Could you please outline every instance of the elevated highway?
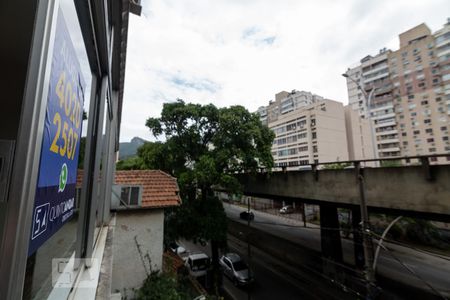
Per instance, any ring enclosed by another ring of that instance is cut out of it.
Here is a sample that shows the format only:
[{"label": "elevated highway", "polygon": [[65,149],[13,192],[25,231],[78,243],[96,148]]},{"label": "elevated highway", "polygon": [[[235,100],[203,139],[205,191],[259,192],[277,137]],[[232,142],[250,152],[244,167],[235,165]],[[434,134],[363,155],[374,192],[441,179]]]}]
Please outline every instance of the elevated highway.
[{"label": "elevated highway", "polygon": [[300,202],[318,204],[327,203],[342,207],[360,205],[362,196],[359,175],[363,177],[363,188],[366,202],[369,209],[394,213],[398,214],[415,215],[426,218],[450,222],[450,165],[432,165],[427,167],[417,166],[388,167],[334,170],[328,169],[300,171],[283,171],[268,173],[259,173],[254,175],[240,174],[236,176],[243,185],[243,194],[251,196],[257,196],[272,199],[292,199]]}]

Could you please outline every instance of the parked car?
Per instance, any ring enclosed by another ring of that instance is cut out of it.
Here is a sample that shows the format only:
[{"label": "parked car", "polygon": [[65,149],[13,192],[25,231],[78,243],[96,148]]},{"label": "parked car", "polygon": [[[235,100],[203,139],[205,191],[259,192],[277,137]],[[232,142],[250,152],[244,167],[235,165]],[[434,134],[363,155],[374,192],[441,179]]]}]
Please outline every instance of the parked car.
[{"label": "parked car", "polygon": [[184,258],[185,262],[185,265],[189,271],[190,275],[194,277],[200,277],[205,276],[210,265],[210,258],[204,253],[196,253],[188,255]]},{"label": "parked car", "polygon": [[186,249],[182,246],[177,243],[177,242],[173,242],[169,244],[169,250],[174,253],[178,255],[182,255],[182,254],[186,253]]},{"label": "parked car", "polygon": [[240,218],[244,220],[254,220],[254,216],[253,212],[249,211],[244,211],[240,213]]},{"label": "parked car", "polygon": [[221,257],[219,262],[223,270],[225,276],[226,276],[232,280],[233,284],[237,286],[240,285],[248,285],[254,281],[252,272],[249,269],[247,265],[241,258],[238,254],[234,253],[227,253]]},{"label": "parked car", "polygon": [[287,206],[284,206],[278,211],[282,214],[289,214],[294,212],[294,208],[290,205],[285,205]]}]

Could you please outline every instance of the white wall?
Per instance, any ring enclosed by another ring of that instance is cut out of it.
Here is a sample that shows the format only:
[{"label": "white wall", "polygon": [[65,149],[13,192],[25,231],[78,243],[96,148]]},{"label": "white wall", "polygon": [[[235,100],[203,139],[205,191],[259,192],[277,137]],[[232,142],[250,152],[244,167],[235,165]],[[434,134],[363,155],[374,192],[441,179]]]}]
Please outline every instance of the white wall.
[{"label": "white wall", "polygon": [[[140,210],[118,211],[116,217],[115,231],[113,241],[113,260],[112,283],[112,293],[119,292],[131,299],[133,294],[132,288],[139,288],[145,279],[150,268],[149,261],[145,256],[147,253],[151,259],[151,270],[160,270],[162,266],[164,213],[163,209],[156,209],[154,210]],[[144,263],[141,258],[141,254],[144,259]]]}]

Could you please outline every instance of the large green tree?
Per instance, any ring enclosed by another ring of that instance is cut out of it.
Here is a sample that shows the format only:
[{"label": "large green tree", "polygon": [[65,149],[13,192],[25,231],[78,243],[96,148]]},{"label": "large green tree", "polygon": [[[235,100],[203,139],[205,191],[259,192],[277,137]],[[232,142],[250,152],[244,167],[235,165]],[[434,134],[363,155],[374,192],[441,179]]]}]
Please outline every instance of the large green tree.
[{"label": "large green tree", "polygon": [[211,104],[205,105],[186,103],[180,99],[175,102],[164,104],[160,118],[148,118],[146,125],[156,138],[163,136],[167,140],[163,143],[148,143],[139,149],[139,155],[148,167],[155,167],[163,170],[178,178],[183,205],[167,216],[168,225],[166,229],[173,238],[182,237],[201,242],[209,241],[211,245],[213,268],[217,277],[218,265],[218,249],[226,244],[226,217],[222,204],[213,194],[213,185],[219,185],[228,188],[235,192],[239,191],[240,186],[233,174],[240,172],[255,172],[260,168],[270,168],[274,165],[271,150],[274,133],[261,123],[258,116],[249,112],[243,106],[233,106],[226,108],[218,108]]}]

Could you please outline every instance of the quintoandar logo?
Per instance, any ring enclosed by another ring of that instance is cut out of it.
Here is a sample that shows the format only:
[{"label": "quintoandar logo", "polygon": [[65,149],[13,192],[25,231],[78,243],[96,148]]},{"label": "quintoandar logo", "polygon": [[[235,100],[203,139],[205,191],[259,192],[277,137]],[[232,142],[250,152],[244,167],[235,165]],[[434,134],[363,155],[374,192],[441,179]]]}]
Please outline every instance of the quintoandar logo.
[{"label": "quintoandar logo", "polygon": [[62,166],[59,178],[59,186],[58,193],[64,191],[66,186],[68,174],[68,171],[66,163],[65,162]]}]

